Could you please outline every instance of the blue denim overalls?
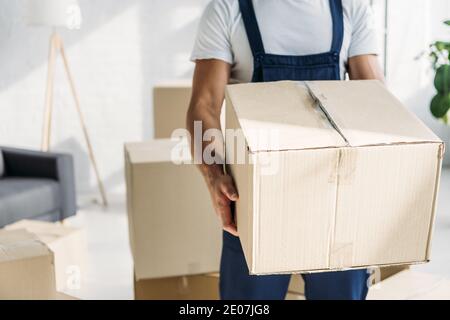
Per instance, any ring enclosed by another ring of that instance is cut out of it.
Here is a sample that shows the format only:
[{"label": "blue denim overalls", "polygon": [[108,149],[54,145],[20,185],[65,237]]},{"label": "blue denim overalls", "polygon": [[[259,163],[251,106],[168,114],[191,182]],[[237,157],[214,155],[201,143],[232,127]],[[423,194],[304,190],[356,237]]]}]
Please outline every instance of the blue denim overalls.
[{"label": "blue denim overalls", "polygon": [[[251,48],[254,60],[254,70],[252,82],[260,82],[286,80],[340,80],[340,67],[339,60],[343,37],[343,13],[341,0],[329,0],[333,25],[333,38],[330,52],[304,56],[289,56],[269,54],[265,53],[264,47],[254,11],[252,0],[239,0],[240,9]],[[224,231],[221,264],[220,293],[222,299],[284,299],[286,294],[291,275],[253,276],[249,274],[239,239]],[[368,276],[367,270],[354,270],[350,271],[331,272],[308,274],[303,275],[305,282],[305,294],[307,299],[365,299],[368,289],[366,283]]]}]

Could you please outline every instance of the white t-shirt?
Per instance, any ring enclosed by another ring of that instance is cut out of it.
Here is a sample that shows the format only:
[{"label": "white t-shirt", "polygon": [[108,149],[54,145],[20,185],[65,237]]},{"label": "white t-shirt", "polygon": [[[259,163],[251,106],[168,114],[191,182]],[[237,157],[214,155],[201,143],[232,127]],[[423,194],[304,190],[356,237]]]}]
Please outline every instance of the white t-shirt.
[{"label": "white t-shirt", "polygon": [[[307,55],[326,52],[330,52],[332,39],[332,19],[328,0],[253,0],[256,15],[266,53],[286,55]],[[231,64],[231,82],[250,82],[253,74],[253,58],[240,11],[238,0],[213,0],[208,5],[201,19],[197,36],[191,57],[192,61],[203,59],[219,59]],[[342,0],[344,19],[344,38],[340,54],[341,76],[344,79],[348,57],[366,54],[378,54],[375,26],[372,10],[366,0]]]}]

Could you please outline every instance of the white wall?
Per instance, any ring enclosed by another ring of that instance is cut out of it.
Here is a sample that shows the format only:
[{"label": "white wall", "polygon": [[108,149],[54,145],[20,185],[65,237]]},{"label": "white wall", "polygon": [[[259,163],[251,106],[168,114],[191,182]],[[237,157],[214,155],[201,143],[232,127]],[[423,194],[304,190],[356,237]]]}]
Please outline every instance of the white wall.
[{"label": "white wall", "polygon": [[[152,138],[151,88],[154,83],[161,80],[191,77],[192,65],[188,60],[199,16],[208,0],[80,0],[83,16],[82,30],[76,31],[61,31],[67,48],[67,52],[102,175],[109,193],[123,191],[123,142]],[[25,0],[0,0],[0,145],[7,145],[39,148],[42,123],[49,30],[45,28],[27,27],[23,21]],[[433,94],[432,77],[426,59],[416,60],[416,56],[436,37],[449,37],[437,21],[450,17],[449,0],[388,0],[389,5],[388,68],[388,85],[401,99],[442,137],[448,141],[450,129],[436,122],[428,113],[428,103]],[[95,191],[95,184],[68,86],[59,61],[56,82],[53,140],[54,149],[74,152],[76,160],[77,180],[79,192]],[[374,0],[381,33],[383,24],[384,0]]]},{"label": "white wall", "polygon": [[[446,40],[450,39],[450,28],[443,25],[443,21],[450,19],[450,0],[388,0],[388,26],[387,59],[387,84],[391,91],[415,113],[447,143],[447,150],[449,150],[450,136],[450,127],[443,124],[433,118],[429,110],[429,104],[435,93],[433,85],[434,74],[427,56],[423,54],[431,43],[437,39]],[[450,157],[447,152],[445,163],[450,165]]]},{"label": "white wall", "polygon": [[[191,77],[192,65],[188,60],[200,14],[208,0],[80,0],[83,17],[83,25],[80,31],[61,30],[67,53],[101,172],[109,192],[123,191],[123,142],[152,138],[153,133],[151,103],[151,92],[154,82],[166,79]],[[6,145],[39,148],[40,144],[46,76],[46,63],[50,30],[43,27],[29,27],[23,22],[26,0],[0,0],[0,145]],[[53,132],[53,149],[75,151],[78,189],[83,192],[95,189],[95,182],[87,157],[85,145],[61,62],[58,60],[55,93],[55,108]]]}]

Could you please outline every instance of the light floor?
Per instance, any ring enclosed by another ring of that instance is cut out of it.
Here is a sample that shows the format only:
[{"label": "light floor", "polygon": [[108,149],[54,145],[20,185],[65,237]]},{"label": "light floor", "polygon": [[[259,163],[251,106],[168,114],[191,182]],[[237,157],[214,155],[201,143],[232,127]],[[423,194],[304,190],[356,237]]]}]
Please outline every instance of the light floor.
[{"label": "light floor", "polygon": [[[87,238],[88,261],[86,270],[82,274],[84,281],[81,289],[66,292],[82,299],[133,299],[133,268],[128,239],[128,230],[125,201],[125,196],[110,197],[110,206],[106,210],[95,204],[83,205],[77,216],[69,220],[68,224],[73,226],[82,227],[86,230]],[[438,211],[433,239],[432,258],[430,263],[412,267],[416,270],[450,277],[450,167],[443,170],[438,203]]]}]

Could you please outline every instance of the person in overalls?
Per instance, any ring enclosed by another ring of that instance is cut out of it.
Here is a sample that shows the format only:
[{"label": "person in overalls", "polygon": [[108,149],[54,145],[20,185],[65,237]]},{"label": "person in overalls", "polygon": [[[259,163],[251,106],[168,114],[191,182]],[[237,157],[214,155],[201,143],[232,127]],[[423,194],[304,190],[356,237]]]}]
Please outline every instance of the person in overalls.
[{"label": "person in overalls", "polygon": [[[213,0],[203,14],[191,59],[196,63],[193,81],[193,91],[187,118],[187,126],[193,138],[195,121],[202,121],[202,131],[212,128],[220,129],[220,115],[226,85],[231,82],[258,82],[288,80],[343,80],[347,72],[350,79],[384,79],[377,60],[377,51],[373,17],[367,1],[355,0]],[[220,276],[220,294],[222,299],[284,299],[290,279],[290,275],[251,276],[247,267],[230,205],[239,198],[231,177],[224,173],[222,164],[205,164],[198,165],[206,180],[216,212],[222,220],[224,232]],[[368,274],[366,270],[304,274],[306,299],[365,299],[368,289],[367,284]]]}]

